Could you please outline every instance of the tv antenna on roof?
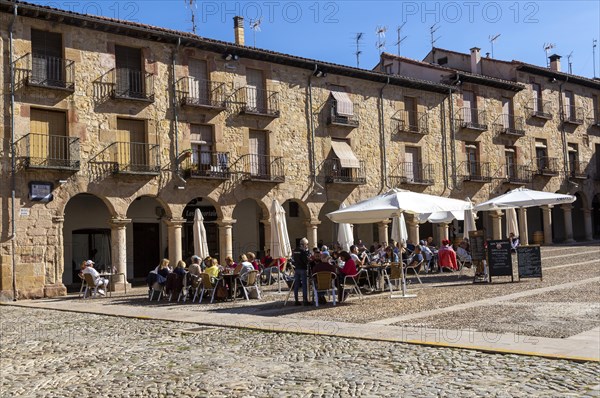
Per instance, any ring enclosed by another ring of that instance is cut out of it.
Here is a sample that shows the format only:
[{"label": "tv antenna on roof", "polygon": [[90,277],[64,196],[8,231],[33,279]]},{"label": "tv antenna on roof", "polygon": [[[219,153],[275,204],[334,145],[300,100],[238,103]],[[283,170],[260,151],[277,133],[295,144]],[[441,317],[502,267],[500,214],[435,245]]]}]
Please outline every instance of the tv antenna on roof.
[{"label": "tv antenna on roof", "polygon": [[495,35],[491,35],[489,36],[489,40],[491,44],[491,55],[493,59],[494,57],[494,43],[501,35],[502,34],[497,34]]},{"label": "tv antenna on roof", "polygon": [[252,20],[251,18],[250,23],[250,27],[253,31],[253,45],[256,49],[256,32],[258,31],[260,32],[261,31],[260,26],[262,22],[262,17],[258,18],[260,19]]},{"label": "tv antenna on roof", "polygon": [[573,53],[573,51],[572,51],[567,55],[568,65],[568,73],[571,74],[572,74],[572,64],[571,60]]},{"label": "tv antenna on roof", "polygon": [[595,64],[596,59],[595,50],[597,46],[597,39],[593,39],[593,44],[592,48],[593,52],[593,77],[596,78],[596,68],[595,70],[596,62]]},{"label": "tv antenna on roof", "polygon": [[548,51],[556,47],[556,45],[552,43],[544,43],[543,48],[545,52],[546,58],[547,67],[549,67]]},{"label": "tv antenna on roof", "polygon": [[401,43],[409,36],[406,36],[402,37],[401,33],[402,29],[406,23],[405,21],[402,25],[397,28],[397,42],[394,44],[396,44],[398,49],[397,50],[398,56],[402,55],[401,54]]},{"label": "tv antenna on roof", "polygon": [[438,24],[436,23],[430,27],[430,38],[432,50],[434,47],[435,42],[441,38],[441,36],[439,36],[436,38],[435,39],[434,35],[437,30],[439,30],[440,26],[435,26]]},{"label": "tv antenna on roof", "polygon": [[196,27],[197,29],[196,20],[196,13],[197,7],[196,0],[184,0],[186,4],[186,5],[189,9],[191,14],[191,30],[193,34],[196,34]]},{"label": "tv antenna on roof", "polygon": [[356,50],[355,54],[356,58],[356,63],[357,69],[359,66],[359,59],[360,55],[362,52],[360,49],[360,41],[363,39],[364,33],[360,32],[358,33],[356,33],[355,40],[356,46]]},{"label": "tv antenna on roof", "polygon": [[385,40],[383,40],[385,37],[385,32],[387,31],[387,27],[385,26],[377,26],[376,31],[376,33],[378,37],[378,39],[376,43],[376,47],[379,51],[380,56],[382,51],[384,48],[385,50]]}]

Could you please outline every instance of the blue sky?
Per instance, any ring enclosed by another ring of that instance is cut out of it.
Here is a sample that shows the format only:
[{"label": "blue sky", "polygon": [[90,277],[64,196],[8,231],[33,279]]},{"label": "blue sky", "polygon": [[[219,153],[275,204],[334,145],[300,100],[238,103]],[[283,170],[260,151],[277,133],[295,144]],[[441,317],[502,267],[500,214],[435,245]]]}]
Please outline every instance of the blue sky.
[{"label": "blue sky", "polygon": [[[545,66],[544,43],[551,43],[556,46],[548,52],[563,55],[563,70],[567,72],[567,55],[572,52],[572,70],[574,74],[593,77],[592,39],[600,40],[600,1],[369,1],[359,0],[347,1],[283,0],[237,1],[197,0],[194,8],[197,21],[197,33],[202,36],[233,42],[233,15],[243,15],[246,23],[246,44],[252,46],[254,42],[254,32],[249,28],[250,21],[262,17],[260,30],[255,33],[257,47],[356,67],[355,37],[358,32],[364,33],[360,46],[360,67],[372,68],[378,60],[376,27],[388,27],[385,36],[385,51],[397,53],[397,28],[402,25],[401,55],[421,60],[430,49],[430,27],[436,23],[435,46],[467,53],[472,46],[480,47],[483,54],[491,51],[489,37],[500,34],[494,45],[494,58],[508,60],[516,59],[539,65]],[[34,1],[40,4],[81,12],[125,19],[178,30],[191,31],[189,0],[159,0],[131,1],[95,0],[89,1],[74,0],[70,1]],[[600,42],[596,49],[596,76],[600,76]]]}]

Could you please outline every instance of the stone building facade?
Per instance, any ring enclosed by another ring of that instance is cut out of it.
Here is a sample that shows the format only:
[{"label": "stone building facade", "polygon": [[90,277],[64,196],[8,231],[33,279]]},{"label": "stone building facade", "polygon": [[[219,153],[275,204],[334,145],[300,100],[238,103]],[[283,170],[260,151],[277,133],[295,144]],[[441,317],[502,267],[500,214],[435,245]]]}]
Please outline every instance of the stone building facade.
[{"label": "stone building facade", "polygon": [[[78,263],[92,257],[100,269],[113,269],[128,281],[142,280],[163,256],[175,262],[193,255],[192,222],[196,208],[203,214],[211,254],[223,258],[249,251],[261,251],[269,246],[271,205],[274,200],[284,205],[292,245],[305,235],[312,245],[336,241],[336,227],[324,216],[344,202],[351,203],[396,187],[439,195],[483,201],[499,193],[496,179],[481,181],[465,180],[461,132],[455,132],[455,110],[462,106],[459,87],[451,81],[357,69],[243,46],[243,21],[236,19],[236,43],[222,42],[159,28],[79,14],[28,4],[0,0],[0,68],[3,75],[1,173],[0,293],[7,297],[41,297],[65,294],[67,286],[78,284]],[[387,222],[354,226],[355,236],[367,242],[388,240]],[[492,164],[500,164],[503,157],[492,149],[500,144],[496,135],[484,133],[473,139]],[[432,235],[439,239],[449,235],[449,226],[420,225],[408,219],[411,239]],[[590,145],[596,145],[598,136],[569,140],[579,146],[582,160],[591,161]],[[515,96],[527,91],[526,85],[504,78],[498,78]],[[497,219],[480,221],[491,236],[499,234]],[[586,212],[598,187],[590,178],[591,190],[584,191]],[[561,177],[550,177],[550,182],[538,188],[561,190]],[[494,86],[483,86],[490,105],[497,96]],[[553,151],[554,140],[539,130]]]}]

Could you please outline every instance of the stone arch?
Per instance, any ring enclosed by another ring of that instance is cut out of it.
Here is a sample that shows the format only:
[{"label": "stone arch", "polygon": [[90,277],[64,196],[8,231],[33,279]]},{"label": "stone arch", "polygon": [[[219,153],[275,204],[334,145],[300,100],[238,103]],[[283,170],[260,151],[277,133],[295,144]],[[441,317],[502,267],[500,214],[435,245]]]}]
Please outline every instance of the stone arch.
[{"label": "stone arch", "polygon": [[236,221],[232,228],[233,246],[233,254],[235,259],[241,254],[249,251],[260,252],[264,250],[266,242],[265,230],[265,226],[263,222],[269,220],[269,211],[264,201],[254,198],[245,198],[237,203],[232,212],[232,216]]},{"label": "stone arch", "polygon": [[65,210],[69,202],[75,197],[82,194],[89,194],[94,196],[102,201],[107,208],[112,218],[113,217],[117,217],[118,215],[116,208],[114,204],[110,199],[103,195],[93,192],[89,192],[85,190],[69,190],[65,189],[60,191],[55,197],[54,200],[56,204],[56,214],[59,216],[65,216]]},{"label": "stone arch", "polygon": [[189,201],[185,206],[179,216],[185,220],[182,226],[182,255],[185,260],[189,260],[192,255],[200,253],[195,253],[194,244],[194,235],[193,228],[196,208],[200,210],[204,220],[203,223],[207,236],[207,243],[210,256],[221,255],[219,230],[218,225],[221,220],[218,209],[220,208],[215,201],[207,197],[197,197]]},{"label": "stone arch", "polygon": [[574,194],[577,199],[573,202],[572,207],[571,213],[573,229],[573,239],[578,241],[582,241],[586,239],[586,232],[584,214],[584,209],[588,209],[587,203],[588,203],[586,196],[583,192],[579,191]]},{"label": "stone arch", "polygon": [[322,242],[324,244],[329,246],[333,246],[333,243],[337,242],[337,230],[338,232],[337,224],[330,220],[326,215],[328,213],[339,209],[339,205],[343,202],[335,200],[327,200],[321,207],[319,213],[318,219],[320,223],[317,230],[318,242]]},{"label": "stone arch", "polygon": [[303,237],[307,237],[307,227],[306,223],[311,221],[311,212],[307,205],[299,199],[293,198],[286,200],[281,204],[286,213],[286,220],[290,242],[292,248],[296,247],[299,240]]}]

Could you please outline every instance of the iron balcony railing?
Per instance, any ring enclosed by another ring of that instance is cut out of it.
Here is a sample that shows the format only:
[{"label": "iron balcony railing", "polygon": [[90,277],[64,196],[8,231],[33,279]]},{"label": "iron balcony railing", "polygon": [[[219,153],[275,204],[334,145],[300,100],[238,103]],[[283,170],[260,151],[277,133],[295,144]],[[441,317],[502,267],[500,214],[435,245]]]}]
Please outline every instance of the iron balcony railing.
[{"label": "iron balcony railing", "polygon": [[460,168],[462,171],[463,181],[479,182],[484,183],[491,182],[490,165],[488,162],[475,162],[467,161],[462,163],[461,164]]},{"label": "iron balcony railing", "polygon": [[528,166],[523,165],[511,164],[506,164],[504,168],[506,175],[506,182],[513,184],[526,184],[531,183],[532,179],[532,172]]},{"label": "iron balcony railing", "polygon": [[533,97],[528,105],[528,109],[530,113],[530,116],[542,119],[546,119],[549,120],[553,117],[551,109],[552,101],[545,101],[537,97]]},{"label": "iron balcony railing", "polygon": [[[359,121],[357,115],[342,115],[338,113],[337,106],[337,101],[330,99],[328,103],[330,111],[327,120],[328,125],[348,127],[354,128],[359,126]],[[353,109],[357,109],[356,103],[354,105]]]},{"label": "iron balcony railing", "polygon": [[44,87],[70,91],[74,91],[74,61],[68,60],[62,58],[54,57],[32,53],[28,53],[16,63],[16,76],[25,77],[26,84],[33,86]]},{"label": "iron balcony railing", "polygon": [[583,107],[580,107],[572,105],[565,105],[563,108],[563,119],[565,123],[579,125],[583,124],[584,118],[584,112]]},{"label": "iron balcony railing", "polygon": [[486,113],[484,110],[480,110],[476,108],[467,108],[465,107],[458,110],[457,121],[460,128],[469,130],[478,131],[486,131],[488,127],[486,119]]},{"label": "iron balcony railing", "polygon": [[242,104],[241,112],[247,114],[272,117],[279,117],[280,115],[278,93],[276,92],[263,89],[259,89],[255,87],[247,86],[240,90],[241,96],[240,100]]},{"label": "iron balcony railing", "polygon": [[359,161],[359,168],[348,168],[342,167],[340,160],[336,158],[331,159],[325,159],[322,164],[322,171],[326,183],[356,184],[359,185],[366,184],[366,173],[364,161]]},{"label": "iron balcony railing", "polygon": [[70,170],[77,171],[80,167],[80,142],[79,138],[60,135],[50,135],[46,134],[28,133],[22,140],[24,147],[23,153],[25,161],[25,167],[30,168],[65,170]]},{"label": "iron balcony railing", "polygon": [[154,102],[154,75],[140,70],[128,68],[114,68],[109,74],[110,82],[113,86],[112,93],[113,98],[143,101],[150,102]]},{"label": "iron balcony railing", "polygon": [[160,171],[159,148],[158,144],[153,144],[133,142],[114,142],[107,147],[104,152],[105,154],[104,158],[112,163],[114,168],[112,172],[126,174],[141,174],[158,175]]},{"label": "iron balcony railing", "polygon": [[408,111],[400,111],[392,120],[392,128],[395,133],[405,132],[419,134],[428,134],[428,115],[426,112]]},{"label": "iron balcony railing", "polygon": [[555,176],[559,174],[558,162],[557,158],[548,157],[544,156],[545,157],[540,157],[536,159],[536,174],[538,175],[551,176]]},{"label": "iron balcony railing", "polygon": [[586,168],[588,167],[588,163],[586,162],[574,161],[570,161],[569,164],[569,168],[570,176],[573,178],[582,179],[586,179],[587,177]]},{"label": "iron balcony railing", "polygon": [[277,183],[281,183],[285,181],[284,164],[282,157],[254,154],[242,155],[236,162],[237,168],[236,170],[241,174],[243,180],[248,181],[260,181]]},{"label": "iron balcony railing", "polygon": [[495,123],[498,129],[501,134],[516,136],[525,136],[525,123],[524,118],[520,116],[516,116],[512,114],[500,114],[497,118]]},{"label": "iron balcony railing", "polygon": [[222,110],[226,108],[226,96],[225,83],[207,80],[198,79],[193,77],[184,77],[178,81],[178,98],[182,106],[192,106]]},{"label": "iron balcony railing", "polygon": [[196,151],[197,150],[192,152],[192,156],[185,162],[184,170],[187,176],[192,178],[215,179],[225,180],[229,179],[231,174],[229,160],[229,152]]},{"label": "iron balcony railing", "polygon": [[397,186],[402,184],[415,185],[434,185],[434,165],[417,162],[401,162],[396,169],[390,173],[390,179],[392,183]]}]

